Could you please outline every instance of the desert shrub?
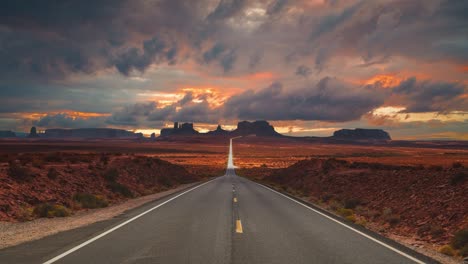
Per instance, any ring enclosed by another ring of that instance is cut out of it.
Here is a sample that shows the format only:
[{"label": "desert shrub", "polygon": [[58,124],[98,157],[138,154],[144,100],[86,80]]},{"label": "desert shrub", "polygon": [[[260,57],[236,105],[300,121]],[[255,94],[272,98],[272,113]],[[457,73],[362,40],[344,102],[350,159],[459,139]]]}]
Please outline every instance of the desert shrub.
[{"label": "desert shrub", "polygon": [[354,214],[350,215],[344,218],[346,219],[346,220],[354,223],[355,221],[356,223],[356,218]]},{"label": "desert shrub", "polygon": [[435,237],[439,237],[445,233],[445,231],[441,226],[437,225],[432,225],[430,228],[430,232],[431,236],[435,238]]},{"label": "desert shrub", "polygon": [[70,215],[70,211],[65,207],[61,205],[53,205],[48,203],[44,203],[42,204],[36,205],[33,210],[33,214],[37,216],[38,217],[46,217],[50,218],[55,217],[65,217]]},{"label": "desert shrub", "polygon": [[466,245],[459,250],[459,255],[463,256],[464,257],[468,257],[468,245]]},{"label": "desert shrub", "polygon": [[437,171],[442,171],[443,169],[444,168],[440,165],[431,165],[429,168],[429,169]]},{"label": "desert shrub", "polygon": [[399,215],[398,214],[394,214],[391,208],[384,208],[383,213],[382,211],[382,216],[384,221],[389,223],[391,225],[395,225],[399,223],[400,221],[401,220]]},{"label": "desert shrub", "polygon": [[102,156],[101,154],[100,161],[103,165],[107,165],[110,159],[108,155],[104,154]]},{"label": "desert shrub", "polygon": [[115,168],[110,168],[112,169],[108,169],[104,174],[104,177],[107,181],[114,182],[118,179],[119,175],[118,170]]},{"label": "desert shrub", "polygon": [[334,196],[331,194],[326,194],[322,195],[320,199],[324,202],[327,202],[331,200]]},{"label": "desert shrub", "polygon": [[461,162],[455,162],[452,164],[452,168],[457,168],[455,169],[459,168],[463,168],[463,166]]},{"label": "desert shrub", "polygon": [[10,161],[12,162],[9,162],[8,175],[15,180],[20,181],[26,181],[31,180],[34,176],[28,168],[21,165],[14,161]]},{"label": "desert shrub", "polygon": [[345,217],[345,218],[350,216],[353,215],[354,215],[354,211],[351,209],[339,208],[337,211],[337,212],[340,216]]},{"label": "desert shrub", "polygon": [[355,223],[357,224],[364,227],[368,224],[367,223],[366,219],[362,218],[360,219]]},{"label": "desert shrub", "polygon": [[44,164],[44,161],[39,157],[35,157],[34,159],[33,157],[31,164],[32,162],[32,166],[38,168],[42,168]]},{"label": "desert shrub", "polygon": [[393,214],[389,216],[384,219],[391,225],[395,225],[399,223],[401,219],[399,215],[395,214]]},{"label": "desert shrub", "polygon": [[73,196],[73,200],[81,205],[82,208],[87,208],[91,209],[98,208],[107,207],[108,203],[103,197],[97,196],[91,194],[83,193],[78,193]]},{"label": "desert shrub", "polygon": [[464,248],[462,247],[468,246],[468,229],[462,229],[454,234],[454,236],[451,242],[451,244],[454,248],[459,249]]},{"label": "desert shrub", "polygon": [[63,161],[63,159],[62,154],[58,152],[53,152],[55,153],[48,153],[44,158],[45,161],[48,162],[55,162],[59,163]]},{"label": "desert shrub", "polygon": [[355,209],[359,204],[360,206],[361,202],[359,199],[355,198],[350,198],[352,199],[346,199],[344,202],[344,208],[349,209]]},{"label": "desert shrub", "polygon": [[331,200],[329,204],[330,208],[331,209],[335,211],[336,211],[342,208],[344,206],[341,203],[335,200]]},{"label": "desert shrub", "polygon": [[59,176],[59,172],[54,168],[49,168],[47,175],[48,178],[51,179],[55,179]]},{"label": "desert shrub", "polygon": [[468,176],[467,172],[459,172],[454,174],[453,174],[450,180],[451,185],[456,185],[464,182],[468,177]]},{"label": "desert shrub", "polygon": [[439,250],[439,252],[445,255],[450,256],[454,256],[455,254],[455,250],[449,245],[444,245],[446,246],[442,246]]},{"label": "desert shrub", "polygon": [[128,187],[117,182],[112,182],[108,185],[110,190],[115,193],[118,193],[126,197],[133,197],[133,193],[128,189]]},{"label": "desert shrub", "polygon": [[17,213],[16,214],[16,218],[17,220],[22,222],[29,221],[33,219],[33,208],[27,207],[21,207]]}]

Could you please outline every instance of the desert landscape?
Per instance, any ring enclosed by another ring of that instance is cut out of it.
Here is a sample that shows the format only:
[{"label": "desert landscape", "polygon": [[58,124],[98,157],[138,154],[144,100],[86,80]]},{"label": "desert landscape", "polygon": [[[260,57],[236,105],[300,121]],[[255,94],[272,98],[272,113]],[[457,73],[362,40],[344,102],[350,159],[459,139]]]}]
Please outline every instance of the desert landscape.
[{"label": "desert landscape", "polygon": [[[246,136],[234,140],[235,162],[238,174],[304,200],[332,212],[348,221],[365,227],[412,247],[453,256],[463,256],[467,254],[466,242],[455,242],[460,235],[465,240],[468,224],[467,200],[468,180],[468,151],[463,145],[459,147],[427,144],[417,147],[411,147],[380,144],[368,145],[347,143],[335,144],[309,142],[288,138]],[[171,189],[184,184],[202,181],[224,174],[227,160],[227,147],[228,137],[213,137],[188,136],[156,141],[140,140],[41,140],[37,139],[21,140],[1,140],[0,145],[0,221],[22,222],[44,217],[49,218],[69,216],[81,211],[116,205],[127,200]]]}]

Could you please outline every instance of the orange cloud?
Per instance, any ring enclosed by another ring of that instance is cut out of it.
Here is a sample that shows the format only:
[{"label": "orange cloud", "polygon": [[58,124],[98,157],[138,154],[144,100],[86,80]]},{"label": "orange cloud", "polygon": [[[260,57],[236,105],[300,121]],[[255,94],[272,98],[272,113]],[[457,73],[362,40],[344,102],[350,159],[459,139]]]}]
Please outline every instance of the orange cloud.
[{"label": "orange cloud", "polygon": [[47,115],[65,114],[70,117],[75,118],[82,118],[84,119],[96,117],[104,117],[112,115],[109,113],[84,112],[81,112],[69,110],[62,110],[58,111],[41,112],[31,113],[33,112],[17,113],[13,115],[15,116],[28,119],[38,119]]},{"label": "orange cloud", "polygon": [[382,87],[387,88],[395,86],[399,84],[402,80],[402,78],[395,76],[397,75],[387,74],[379,74],[381,75],[377,75],[369,79],[364,81],[364,85],[380,84]]}]

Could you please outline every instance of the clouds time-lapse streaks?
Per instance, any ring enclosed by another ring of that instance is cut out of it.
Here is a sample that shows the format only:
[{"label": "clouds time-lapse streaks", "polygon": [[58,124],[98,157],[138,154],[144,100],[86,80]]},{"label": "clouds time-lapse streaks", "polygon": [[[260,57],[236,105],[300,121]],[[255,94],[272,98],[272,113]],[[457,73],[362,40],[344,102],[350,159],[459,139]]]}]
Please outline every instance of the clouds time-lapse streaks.
[{"label": "clouds time-lapse streaks", "polygon": [[41,130],[48,128],[111,127],[145,131],[158,129],[174,121],[193,122],[198,129],[212,128],[219,123],[233,126],[238,120],[267,119],[282,132],[294,135],[329,135],[334,129],[344,127],[385,128],[397,139],[467,139],[468,123],[468,2],[447,0],[308,0],[203,0],[195,1],[165,0],[37,1],[7,0],[0,2],[0,129],[23,131],[34,125]]}]

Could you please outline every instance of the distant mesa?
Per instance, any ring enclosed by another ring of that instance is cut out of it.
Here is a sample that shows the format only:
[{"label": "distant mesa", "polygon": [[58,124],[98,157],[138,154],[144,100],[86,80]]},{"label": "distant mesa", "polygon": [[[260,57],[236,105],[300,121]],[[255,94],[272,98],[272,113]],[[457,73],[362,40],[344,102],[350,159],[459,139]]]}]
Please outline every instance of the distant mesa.
[{"label": "distant mesa", "polygon": [[221,125],[218,125],[216,130],[207,132],[207,135],[220,136],[225,136],[229,134],[229,131],[222,129]]},{"label": "distant mesa", "polygon": [[193,128],[193,123],[187,123],[179,124],[178,122],[174,122],[174,124],[173,128],[165,128],[161,129],[160,137],[164,137],[176,135],[197,135],[200,133]]},{"label": "distant mesa", "polygon": [[28,138],[38,138],[39,136],[37,133],[36,127],[32,126],[34,127],[31,127],[30,132],[28,136]]},{"label": "distant mesa", "polygon": [[389,134],[385,131],[380,129],[367,129],[357,128],[353,130],[351,129],[342,129],[334,132],[333,136],[332,137],[333,139],[348,140],[391,140],[391,138]]},{"label": "distant mesa", "polygon": [[275,131],[274,127],[267,122],[262,120],[263,121],[256,121],[252,122],[246,121],[239,122],[236,129],[234,131],[230,132],[230,135],[235,136],[243,136],[254,135],[258,136],[277,137],[281,137],[282,135]]},{"label": "distant mesa", "polygon": [[0,130],[0,138],[12,138],[16,137],[16,134],[13,132],[9,130]]},{"label": "distant mesa", "polygon": [[44,134],[44,137],[51,138],[140,138],[144,136],[140,133],[136,133],[129,131],[121,129],[103,128],[82,128],[78,129],[47,129]]}]

